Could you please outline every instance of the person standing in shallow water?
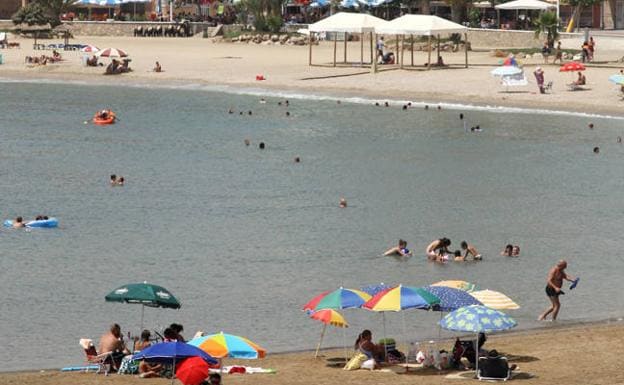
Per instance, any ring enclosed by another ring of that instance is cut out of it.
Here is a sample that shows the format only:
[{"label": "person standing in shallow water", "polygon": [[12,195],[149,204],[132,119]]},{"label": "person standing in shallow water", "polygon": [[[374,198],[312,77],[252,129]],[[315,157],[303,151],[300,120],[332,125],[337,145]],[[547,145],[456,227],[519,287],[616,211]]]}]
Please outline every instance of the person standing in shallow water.
[{"label": "person standing in shallow water", "polygon": [[560,260],[549,272],[547,279],[547,284],[545,290],[548,297],[551,302],[551,306],[539,316],[538,320],[544,320],[548,315],[552,313],[552,320],[555,321],[559,312],[561,307],[559,297],[561,295],[565,293],[562,290],[563,280],[574,281],[574,278],[566,274],[565,271],[568,263],[564,260]]}]

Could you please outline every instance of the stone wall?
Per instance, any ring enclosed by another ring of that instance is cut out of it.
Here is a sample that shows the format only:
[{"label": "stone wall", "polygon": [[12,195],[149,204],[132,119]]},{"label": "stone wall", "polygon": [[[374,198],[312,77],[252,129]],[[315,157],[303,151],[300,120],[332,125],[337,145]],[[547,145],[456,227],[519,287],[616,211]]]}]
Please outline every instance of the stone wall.
[{"label": "stone wall", "polygon": [[[488,29],[468,29],[468,39],[473,49],[511,48],[539,48],[543,46],[544,38],[536,39],[533,31],[500,30]],[[579,34],[573,34],[562,33],[560,39],[571,39],[578,38]]]},{"label": "stone wall", "polygon": [[[143,27],[143,29],[151,27],[156,27],[160,25],[164,27],[172,24],[173,23],[145,22],[126,22],[106,21],[102,22],[94,21],[75,21],[65,23],[70,26],[75,36],[134,36],[134,28]],[[209,31],[213,28],[209,24],[201,23],[191,23],[191,30],[193,34],[201,34],[205,26]]]},{"label": "stone wall", "polygon": [[13,22],[10,20],[0,20],[0,31],[3,30],[10,30],[15,27],[14,26]]}]

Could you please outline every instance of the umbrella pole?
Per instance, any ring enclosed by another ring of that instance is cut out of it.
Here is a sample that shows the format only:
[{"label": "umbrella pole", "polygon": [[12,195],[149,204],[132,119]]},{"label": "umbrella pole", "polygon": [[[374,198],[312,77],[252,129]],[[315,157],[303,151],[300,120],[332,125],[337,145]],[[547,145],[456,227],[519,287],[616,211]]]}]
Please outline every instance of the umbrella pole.
[{"label": "umbrella pole", "polygon": [[345,31],[344,36],[344,59],[343,61],[345,65],[347,62],[347,45],[348,35]]},{"label": "umbrella pole", "polygon": [[475,345],[475,377],[478,377],[478,368],[479,362],[478,364],[479,358],[479,335],[477,332],[476,336]]},{"label": "umbrella pole", "polygon": [[363,61],[364,53],[363,55],[364,45],[364,34],[362,33],[360,34],[361,50],[361,58],[360,65],[363,66]]},{"label": "umbrella pole", "polygon": [[144,306],[146,305],[142,304],[141,318],[140,329],[139,331],[142,332],[143,328],[144,316]]},{"label": "umbrella pole", "polygon": [[[403,351],[408,352],[409,350],[409,344],[407,340],[408,339],[407,335],[405,318],[405,314],[406,313],[402,312],[403,333],[405,344],[405,350]],[[407,372],[409,371],[408,362],[408,354],[405,354],[405,358],[406,358],[405,362],[406,366],[405,367]]]},{"label": "umbrella pole", "polygon": [[384,344],[384,362],[386,359],[387,353],[386,328],[385,316],[385,312],[382,312],[383,322],[383,326]]},{"label": "umbrella pole", "polygon": [[320,337],[320,339],[316,349],[314,357],[317,358],[324,336],[326,330],[327,324],[324,324]]},{"label": "umbrella pole", "polygon": [[313,36],[314,32],[310,32],[308,41],[309,45],[309,56],[308,60],[309,62],[309,66],[312,66],[312,44]]},{"label": "umbrella pole", "polygon": [[411,45],[411,65],[413,68],[414,64],[414,36],[412,35],[410,35]]},{"label": "umbrella pole", "polygon": [[175,380],[175,375],[176,369],[175,371],[176,361],[176,357],[174,354],[173,363],[172,372],[172,376],[171,385],[173,385]]},{"label": "umbrella pole", "polygon": [[346,344],[346,327],[344,326],[342,327],[343,331],[343,345],[345,357],[345,366],[349,359]]}]

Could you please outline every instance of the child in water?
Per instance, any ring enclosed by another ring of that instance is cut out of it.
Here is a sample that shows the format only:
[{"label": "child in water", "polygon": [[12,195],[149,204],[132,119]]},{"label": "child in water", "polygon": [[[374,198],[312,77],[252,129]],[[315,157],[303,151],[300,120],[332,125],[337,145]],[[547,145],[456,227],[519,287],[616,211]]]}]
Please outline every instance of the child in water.
[{"label": "child in water", "polygon": [[399,239],[398,244],[398,246],[391,248],[384,253],[384,256],[396,255],[403,256],[407,256],[411,254],[410,250],[408,249],[407,248],[407,243],[405,240]]}]

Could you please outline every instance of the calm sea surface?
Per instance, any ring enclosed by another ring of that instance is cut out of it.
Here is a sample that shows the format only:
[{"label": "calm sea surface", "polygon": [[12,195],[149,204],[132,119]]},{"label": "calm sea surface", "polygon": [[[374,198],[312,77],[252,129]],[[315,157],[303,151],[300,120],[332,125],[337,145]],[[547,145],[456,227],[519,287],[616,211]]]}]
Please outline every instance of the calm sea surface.
[{"label": "calm sea surface", "polygon": [[[622,240],[624,224],[624,147],[615,140],[624,135],[623,120],[564,115],[463,110],[470,124],[481,124],[483,133],[465,133],[456,110],[415,107],[409,110],[327,100],[290,99],[290,107],[278,106],[278,96],[267,96],[267,104],[260,104],[258,96],[183,89],[158,89],[0,82],[0,219],[42,214],[59,217],[61,228],[48,230],[0,229],[0,370],[58,367],[83,363],[79,338],[97,338],[115,321],[126,331],[139,332],[140,306],[104,302],[105,294],[124,283],[147,281],[167,287],[182,301],[181,310],[145,309],[145,324],[159,332],[171,322],[183,323],[187,339],[197,330],[244,335],[273,352],[315,348],[322,325],[302,314],[299,307],[323,290],[380,283],[422,286],[443,279],[463,279],[510,295],[523,308],[510,312],[524,329],[537,326],[536,317],[549,302],[544,293],[546,271],[562,256],[569,260],[569,273],[583,277],[578,289],[563,297],[562,322],[620,317],[624,314]],[[475,244],[484,257],[483,263],[431,264],[423,258],[426,244],[442,235],[451,238],[453,250],[464,239]],[[388,334],[400,340],[404,318],[409,340],[426,340],[437,335],[438,313],[415,311],[386,315]],[[351,326],[345,334],[350,344],[362,328],[371,328],[377,339],[382,333],[381,315],[361,310],[343,311]],[[111,107],[120,117],[119,123],[105,128],[84,123],[98,108]],[[416,254],[406,261],[380,255],[402,237]],[[522,256],[512,260],[498,255],[505,243],[520,244]],[[332,328],[327,333],[326,346],[340,346],[343,340],[342,330]],[[126,187],[110,188],[107,177],[113,173],[126,177]],[[349,208],[338,209],[339,196],[347,197]],[[253,115],[238,116],[238,110],[253,110]],[[259,141],[265,141],[267,149],[258,150]],[[591,150],[600,145],[599,156]]]}]

